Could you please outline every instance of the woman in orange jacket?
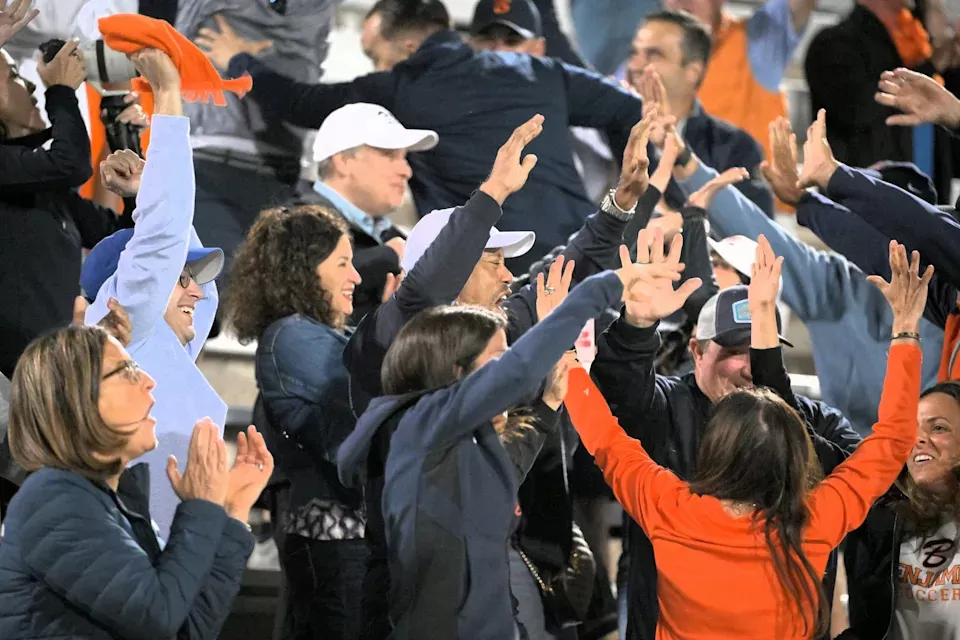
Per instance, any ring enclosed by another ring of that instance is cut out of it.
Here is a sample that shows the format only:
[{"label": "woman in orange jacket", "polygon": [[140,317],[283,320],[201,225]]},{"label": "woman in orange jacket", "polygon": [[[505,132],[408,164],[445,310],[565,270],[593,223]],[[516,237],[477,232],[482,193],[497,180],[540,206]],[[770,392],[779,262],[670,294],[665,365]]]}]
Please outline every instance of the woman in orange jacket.
[{"label": "woman in orange jacket", "polygon": [[[910,262],[902,245],[890,243],[891,282],[870,278],[884,293],[894,312],[892,343],[877,424],[854,453],[821,483],[812,446],[800,416],[783,400],[766,389],[737,389],[718,403],[701,439],[696,476],[689,484],[653,462],[640,443],[624,434],[600,393],[583,369],[571,372],[565,404],[587,450],[592,454],[618,499],[651,540],[656,554],[660,616],[656,638],[796,639],[813,637],[827,627],[826,604],[820,582],[829,554],[847,533],[862,523],[872,503],[888,489],[898,475],[916,438],[921,356],[917,333],[933,268],[919,276],[919,256],[915,251]],[[779,348],[774,306],[781,265],[762,236],[751,283],[752,349]],[[627,303],[626,320],[651,314],[650,303]]]}]

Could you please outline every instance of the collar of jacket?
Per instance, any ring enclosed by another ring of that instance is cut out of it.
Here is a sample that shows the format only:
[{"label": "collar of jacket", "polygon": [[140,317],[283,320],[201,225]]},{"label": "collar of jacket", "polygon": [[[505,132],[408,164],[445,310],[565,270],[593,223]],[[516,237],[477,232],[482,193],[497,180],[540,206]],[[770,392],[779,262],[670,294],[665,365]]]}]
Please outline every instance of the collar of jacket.
[{"label": "collar of jacket", "polygon": [[440,60],[449,64],[475,55],[474,51],[463,39],[459,33],[453,30],[443,30],[429,36],[411,56],[397,65],[400,70],[404,67],[415,68],[422,68],[431,66]]},{"label": "collar of jacket", "polygon": [[0,141],[0,144],[12,146],[19,146],[33,148],[38,148],[52,138],[52,128],[48,128],[40,132],[12,139]]}]

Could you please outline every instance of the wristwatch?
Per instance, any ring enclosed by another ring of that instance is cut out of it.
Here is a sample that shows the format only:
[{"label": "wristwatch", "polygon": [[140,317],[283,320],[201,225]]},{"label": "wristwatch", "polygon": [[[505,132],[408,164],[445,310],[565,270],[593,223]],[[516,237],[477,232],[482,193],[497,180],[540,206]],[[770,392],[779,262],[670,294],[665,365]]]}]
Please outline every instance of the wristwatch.
[{"label": "wristwatch", "polygon": [[684,148],[678,155],[675,161],[674,166],[678,167],[682,167],[688,164],[691,158],[692,154],[689,144],[685,144]]},{"label": "wristwatch", "polygon": [[628,210],[622,209],[616,202],[615,197],[616,189],[611,189],[600,204],[600,210],[604,213],[611,216],[620,221],[629,221],[634,215],[636,211],[636,204]]}]

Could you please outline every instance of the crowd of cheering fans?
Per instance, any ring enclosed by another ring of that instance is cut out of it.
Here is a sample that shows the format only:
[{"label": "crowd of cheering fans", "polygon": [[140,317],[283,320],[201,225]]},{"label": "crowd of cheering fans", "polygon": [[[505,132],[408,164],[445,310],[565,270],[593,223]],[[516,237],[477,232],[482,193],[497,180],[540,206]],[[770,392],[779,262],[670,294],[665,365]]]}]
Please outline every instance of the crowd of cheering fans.
[{"label": "crowd of cheering fans", "polygon": [[[719,0],[572,0],[575,43],[561,30],[553,0],[478,0],[467,32],[457,31],[442,0],[378,0],[362,22],[361,46],[376,70],[346,83],[319,82],[338,1],[1,0],[0,10],[0,331],[0,640],[220,638],[258,543],[276,545],[281,581],[275,636],[282,639],[381,640],[767,639],[958,640],[960,625],[960,216],[949,202],[960,133],[960,25],[938,1],[860,0],[847,17],[813,35],[804,62],[813,122],[791,120],[781,82],[810,26],[814,0],[772,0],[736,19]],[[219,333],[255,347],[254,425],[227,434],[228,406],[197,364],[206,341]],[[808,329],[819,394],[799,393],[787,368],[791,319]],[[623,509],[621,555],[612,558],[603,507],[612,497]],[[815,249],[778,222],[787,214],[829,246]],[[409,226],[395,214],[406,206],[417,212]]]}]

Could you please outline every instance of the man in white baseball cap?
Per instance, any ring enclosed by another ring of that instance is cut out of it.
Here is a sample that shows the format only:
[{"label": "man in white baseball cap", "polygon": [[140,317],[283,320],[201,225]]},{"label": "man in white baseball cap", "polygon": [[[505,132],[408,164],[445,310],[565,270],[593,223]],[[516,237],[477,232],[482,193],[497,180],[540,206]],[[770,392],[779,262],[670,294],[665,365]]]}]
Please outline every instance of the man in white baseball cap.
[{"label": "man in white baseball cap", "polygon": [[354,313],[350,320],[353,325],[380,304],[388,274],[400,274],[400,259],[404,257],[406,244],[402,232],[386,217],[402,204],[412,172],[406,158],[407,151],[427,151],[437,145],[438,137],[434,131],[407,129],[384,107],[365,103],[353,103],[335,110],[323,122],[315,139],[312,156],[318,167],[319,180],[299,193],[296,203],[321,205],[337,211],[350,226],[354,243],[354,265],[363,279],[354,294]]},{"label": "man in white baseball cap", "polygon": [[[530,231],[510,232],[502,232],[492,227],[481,258],[457,299],[460,304],[474,304],[497,310],[500,304],[511,294],[510,285],[514,276],[505,264],[505,259],[522,256],[532,248],[535,242],[535,233]],[[455,209],[451,208],[433,212],[423,217],[412,230],[407,240],[406,250],[401,261],[401,266],[405,272],[409,272],[446,225]]]}]

